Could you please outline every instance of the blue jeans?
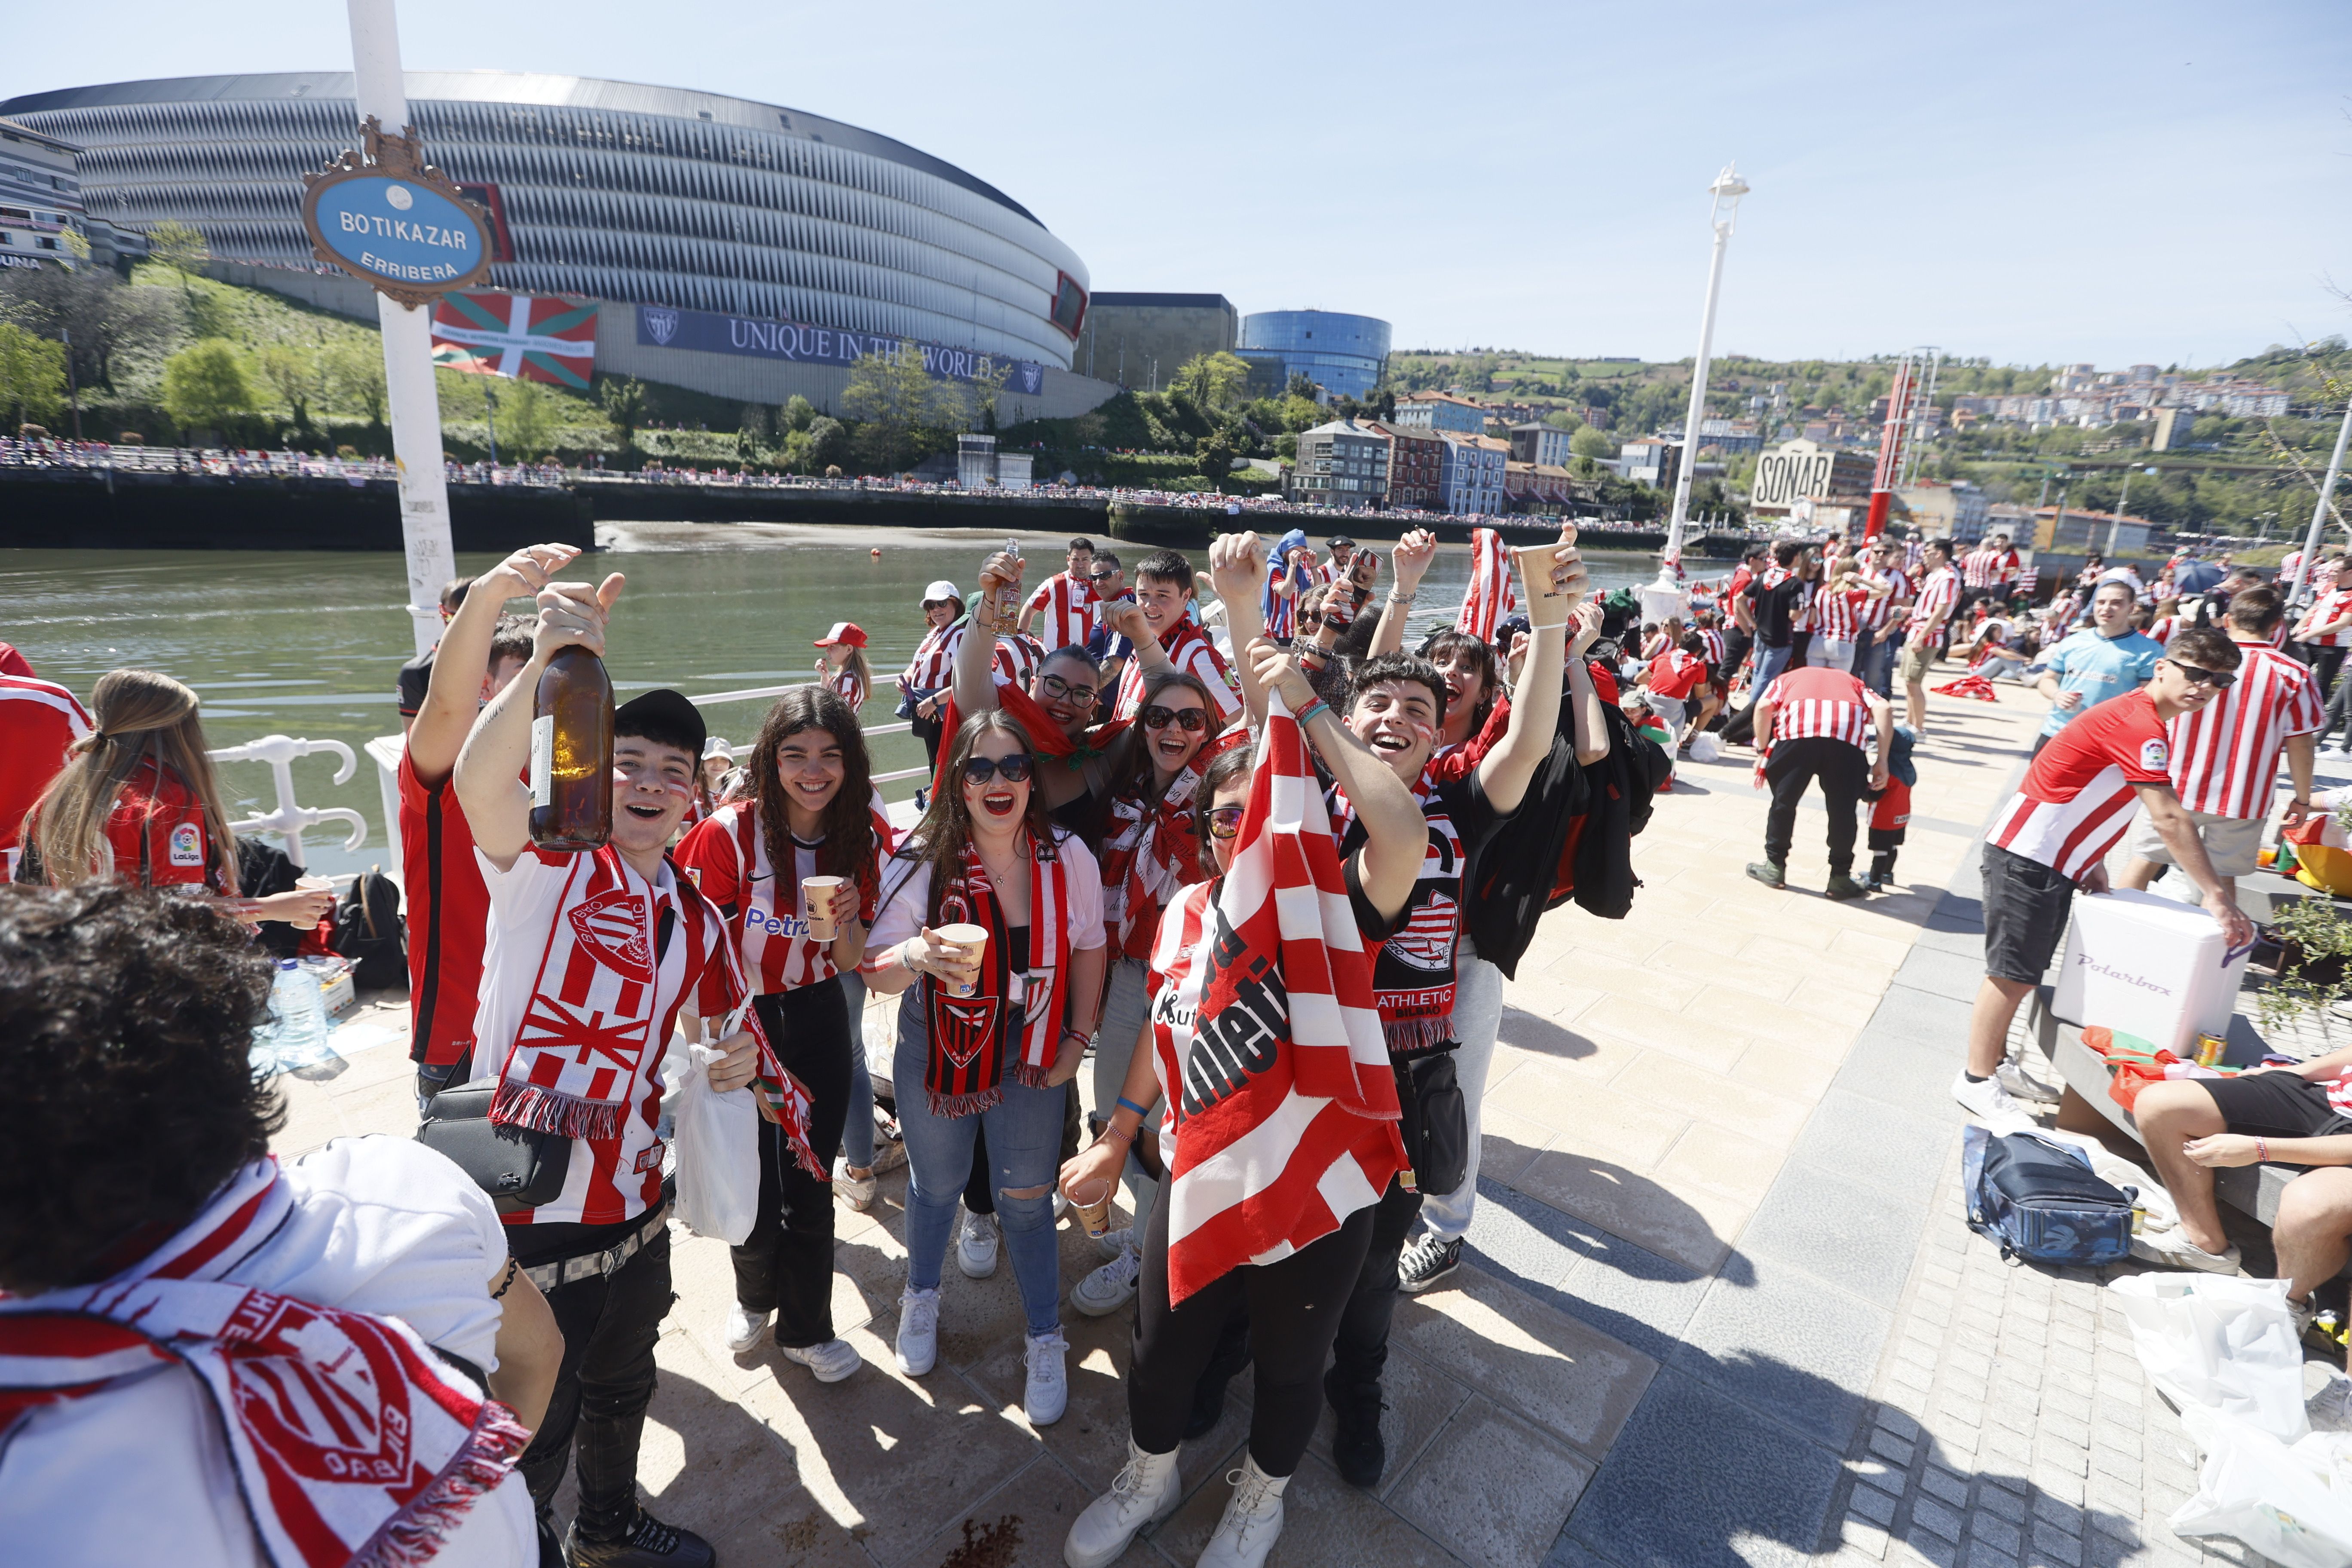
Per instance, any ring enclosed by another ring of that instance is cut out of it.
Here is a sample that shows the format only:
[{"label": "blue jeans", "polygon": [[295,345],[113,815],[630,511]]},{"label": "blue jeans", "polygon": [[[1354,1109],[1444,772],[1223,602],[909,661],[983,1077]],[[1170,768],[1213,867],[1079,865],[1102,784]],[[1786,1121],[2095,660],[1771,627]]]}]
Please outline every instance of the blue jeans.
[{"label": "blue jeans", "polygon": [[863,1028],[867,989],[860,974],[852,971],[839,976],[847,1007],[850,1044],[850,1075],[846,1110],[840,1141],[845,1165],[860,1170],[871,1169],[875,1156],[874,1096]]},{"label": "blue jeans", "polygon": [[[1000,1103],[976,1115],[948,1119],[932,1114],[924,1085],[929,1047],[928,1015],[923,995],[926,980],[902,994],[893,1075],[899,1121],[910,1170],[906,1239],[910,1289],[937,1289],[960,1199],[971,1173],[976,1136],[984,1127],[1005,1251],[1011,1258],[1030,1334],[1043,1334],[1058,1329],[1060,1280],[1051,1194],[1058,1174],[1067,1086],[1028,1088],[1006,1077]],[[1013,1193],[1033,1187],[1035,1196],[1013,1196]]]},{"label": "blue jeans", "polygon": [[[1148,968],[1144,961],[1122,956],[1113,960],[1107,975],[1093,1067],[1096,1111],[1107,1121],[1119,1096],[1150,1007]],[[1147,1230],[1159,1186],[1131,1150],[1127,1157],[1125,1180],[1133,1204],[1133,1232],[1139,1249]],[[1159,1097],[1155,1092],[1146,1102],[1146,1124],[1157,1131]]]},{"label": "blue jeans", "polygon": [[1858,646],[1854,662],[1854,672],[1868,689],[1884,697],[1890,696],[1895,656],[1901,640],[1899,628],[1891,625],[1865,634],[1869,640]]},{"label": "blue jeans", "polygon": [[1751,686],[1751,704],[1776,678],[1788,668],[1792,650],[1789,644],[1773,647],[1759,643],[1754,649],[1755,671]]}]

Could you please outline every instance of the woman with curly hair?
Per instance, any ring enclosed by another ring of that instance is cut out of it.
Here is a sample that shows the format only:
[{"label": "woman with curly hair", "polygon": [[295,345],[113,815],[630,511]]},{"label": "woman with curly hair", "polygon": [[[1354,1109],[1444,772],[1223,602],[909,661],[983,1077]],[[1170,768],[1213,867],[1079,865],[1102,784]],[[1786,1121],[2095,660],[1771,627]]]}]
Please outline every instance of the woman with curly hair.
[{"label": "woman with curly hair", "polygon": [[[1025,1410],[1034,1426],[1059,1420],[1067,1401],[1052,1197],[1061,1143],[1066,1084],[1076,1075],[1099,1011],[1105,942],[1101,880],[1094,858],[1075,835],[1054,826],[1033,780],[1031,736],[1011,715],[990,710],[967,717],[957,732],[928,812],[885,868],[868,984],[882,994],[902,994],[894,1081],[910,1173],[906,1234],[908,1273],[895,1348],[900,1371],[919,1378],[936,1364],[940,1276],[960,1194],[971,1174],[974,1140],[984,1126],[998,1212],[1027,1320]],[[978,950],[941,937],[940,926],[975,925],[987,934]]]},{"label": "woman with curly hair", "polygon": [[268,998],[273,967],[239,928],[205,902],[95,880],[65,889],[0,889],[0,1069],[31,1099],[0,1155],[0,1497],[11,1560],[58,1564],[163,1563],[209,1568],[356,1559],[373,1542],[397,1541],[446,1562],[521,1566],[540,1562],[531,1503],[515,1460],[547,1405],[563,1347],[543,1299],[511,1260],[495,1204],[450,1162],[406,1137],[347,1138],[284,1165],[268,1153],[283,1102],[249,1065],[250,1037]]},{"label": "woman with curly hair", "polygon": [[[855,710],[829,689],[801,686],[777,698],[748,754],[748,797],[720,807],[681,843],[676,857],[730,921],[752,983],[760,1020],[781,1062],[812,1095],[811,1132],[815,1158],[830,1168],[845,1125],[861,1125],[866,1138],[862,1161],[853,1157],[842,1195],[872,1199],[871,1094],[859,1034],[840,977],[857,971],[874,911],[882,835],[870,812],[871,765]],[[831,1316],[835,1184],[799,1167],[774,1123],[760,1123],[761,1175],[757,1217],[749,1237],[732,1249],[737,1295],[724,1331],[729,1351],[751,1351],[777,1313],[776,1342],[787,1359],[810,1367],[820,1382],[840,1382],[861,1364],[857,1351],[835,1335]],[[809,878],[838,879],[829,894],[803,889]]]}]

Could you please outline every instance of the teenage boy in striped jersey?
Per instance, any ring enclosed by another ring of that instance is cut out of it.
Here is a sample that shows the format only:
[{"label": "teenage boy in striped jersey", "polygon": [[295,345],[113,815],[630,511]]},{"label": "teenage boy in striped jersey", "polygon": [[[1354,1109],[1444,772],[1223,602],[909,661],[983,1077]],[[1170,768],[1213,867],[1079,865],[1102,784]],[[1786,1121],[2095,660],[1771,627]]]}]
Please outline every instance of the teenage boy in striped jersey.
[{"label": "teenage boy in striped jersey", "polygon": [[[1844,669],[1819,666],[1786,671],[1765,689],[1756,706],[1755,743],[1763,760],[1759,769],[1773,797],[1767,822],[1765,861],[1748,866],[1748,875],[1773,888],[1783,887],[1799,805],[1810,784],[1819,779],[1827,810],[1830,877],[1824,892],[1832,900],[1861,898],[1867,889],[1853,878],[1859,804],[1864,793],[1884,790],[1893,742],[1893,719],[1889,703]],[[1874,731],[1877,748],[1875,763],[1864,748]]]}]

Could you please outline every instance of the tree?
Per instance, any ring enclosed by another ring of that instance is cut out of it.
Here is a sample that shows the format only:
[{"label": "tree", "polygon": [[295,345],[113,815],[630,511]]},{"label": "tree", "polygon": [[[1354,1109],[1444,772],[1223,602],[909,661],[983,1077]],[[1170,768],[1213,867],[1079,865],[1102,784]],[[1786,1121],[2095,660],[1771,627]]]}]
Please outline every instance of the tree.
[{"label": "tree", "polygon": [[996,412],[999,397],[1014,368],[1011,361],[991,361],[989,369],[975,371],[969,385],[968,397],[978,407],[980,426],[983,431],[993,432],[998,429]]},{"label": "tree", "polygon": [[841,462],[848,454],[848,439],[846,428],[841,422],[826,416],[818,416],[813,419],[804,434],[807,445],[807,463],[812,471],[820,472]]},{"label": "tree", "polygon": [[320,353],[289,344],[270,344],[262,351],[260,364],[262,374],[289,409],[295,429],[306,436],[312,430],[310,405],[324,398],[328,384]]},{"label": "tree", "polygon": [[1182,391],[1202,410],[1223,410],[1240,402],[1248,380],[1249,365],[1233,353],[1220,352],[1192,356],[1178,369],[1171,383],[1171,391]]},{"label": "tree", "polygon": [[380,339],[373,336],[344,338],[331,345],[322,357],[324,375],[335,401],[345,408],[357,407],[364,411],[372,426],[383,427],[386,400],[385,374]]},{"label": "tree", "polygon": [[803,395],[795,393],[788,400],[782,409],[783,423],[787,429],[796,432],[804,432],[810,429],[817,416],[814,405]]},{"label": "tree", "polygon": [[1585,426],[1581,416],[1564,409],[1555,409],[1545,415],[1543,422],[1555,427],[1573,432]]},{"label": "tree", "polygon": [[1613,457],[1612,444],[1604,434],[1590,426],[1582,426],[1576,430],[1570,440],[1570,450],[1575,456],[1597,459]]},{"label": "tree", "polygon": [[646,404],[646,392],[642,383],[632,377],[605,377],[599,384],[599,396],[604,411],[620,446],[625,451],[634,446],[635,431],[644,420]]},{"label": "tree", "polygon": [[1236,454],[1229,437],[1220,431],[1201,438],[1197,447],[1200,473],[1213,484],[1222,484],[1232,471]]},{"label": "tree", "polygon": [[13,409],[12,428],[27,422],[46,421],[65,406],[67,396],[66,358],[64,345],[43,339],[14,324],[0,322],[0,406]]},{"label": "tree", "polygon": [[229,421],[256,412],[256,397],[242,357],[236,345],[223,339],[203,339],[171,357],[164,365],[161,397],[166,413],[185,431],[221,430]]},{"label": "tree", "polygon": [[529,461],[545,455],[553,447],[557,432],[557,411],[544,387],[538,383],[517,378],[506,396],[501,421],[510,453],[518,461]]},{"label": "tree", "polygon": [[59,341],[70,333],[73,373],[83,386],[111,385],[115,356],[126,352],[160,356],[183,334],[182,310],[164,289],[126,285],[111,270],[84,266],[69,271],[56,268],[0,270],[0,315],[38,336]]},{"label": "tree", "polygon": [[1285,396],[1300,398],[1311,403],[1315,401],[1318,387],[1310,378],[1300,373],[1294,373],[1288,377]]},{"label": "tree", "polygon": [[879,472],[897,472],[907,452],[910,437],[919,430],[939,427],[953,410],[944,389],[925,366],[920,349],[912,339],[902,339],[894,353],[867,352],[854,364],[841,398],[844,410],[863,423],[859,436],[868,459]]},{"label": "tree", "polygon": [[187,303],[192,312],[195,307],[190,276],[211,258],[207,242],[201,230],[174,219],[166,219],[149,229],[149,247],[151,258],[178,273]]}]

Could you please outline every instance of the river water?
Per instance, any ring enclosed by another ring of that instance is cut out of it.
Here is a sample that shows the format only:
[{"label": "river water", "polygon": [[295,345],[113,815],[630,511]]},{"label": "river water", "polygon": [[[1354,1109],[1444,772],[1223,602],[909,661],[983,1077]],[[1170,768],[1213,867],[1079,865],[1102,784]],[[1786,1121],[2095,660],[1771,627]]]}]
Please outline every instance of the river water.
[{"label": "river water", "polygon": [[[412,651],[401,558],[391,553],[317,552],[129,552],[0,550],[0,637],[21,649],[41,677],[65,684],[86,700],[99,676],[114,668],[145,667],[173,675],[199,691],[207,741],[218,748],[276,733],[350,744],[360,765],[348,784],[331,784],[337,760],[325,753],[292,764],[299,804],[354,808],[370,822],[365,844],[346,852],[340,826],[321,826],[306,840],[312,869],[347,872],[388,858],[377,768],[362,748],[370,738],[398,733],[395,671]],[[975,531],[859,531],[773,526],[601,528],[611,545],[574,567],[576,577],[624,572],[629,582],[614,611],[606,662],[619,693],[671,684],[690,695],[795,681],[811,674],[813,640],[837,620],[856,621],[868,633],[876,693],[864,716],[870,726],[894,723],[895,684],[925,629],[919,605],[926,584],[945,577],[970,592],[980,560],[1002,540]],[[1469,548],[1447,545],[1424,582],[1416,625],[1451,621],[1468,577]],[[257,762],[221,764],[232,816],[274,808],[270,770]],[[1654,575],[1654,556],[1596,552],[1588,560],[1601,587],[1632,586]],[[740,743],[754,733],[766,703],[741,700],[706,710],[713,731]],[[921,764],[920,743],[902,732],[874,739],[877,772]],[[1061,566],[1063,536],[1024,536],[1032,583]],[[463,555],[458,570],[478,574],[498,558]],[[892,800],[912,794],[910,780],[884,787]],[[1129,567],[1146,552],[1118,546]]]}]

